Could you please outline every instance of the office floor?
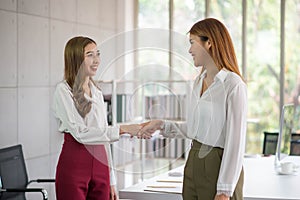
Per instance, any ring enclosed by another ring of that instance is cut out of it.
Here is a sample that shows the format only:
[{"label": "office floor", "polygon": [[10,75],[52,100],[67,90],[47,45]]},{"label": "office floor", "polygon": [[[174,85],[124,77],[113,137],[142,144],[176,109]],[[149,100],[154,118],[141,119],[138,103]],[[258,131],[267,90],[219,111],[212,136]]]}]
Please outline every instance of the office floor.
[{"label": "office floor", "polygon": [[138,160],[127,164],[123,166],[117,166],[116,169],[117,187],[118,190],[125,188],[140,182],[158,175],[185,164],[185,159],[180,158],[180,159],[155,158],[154,158],[146,158],[144,161]]}]

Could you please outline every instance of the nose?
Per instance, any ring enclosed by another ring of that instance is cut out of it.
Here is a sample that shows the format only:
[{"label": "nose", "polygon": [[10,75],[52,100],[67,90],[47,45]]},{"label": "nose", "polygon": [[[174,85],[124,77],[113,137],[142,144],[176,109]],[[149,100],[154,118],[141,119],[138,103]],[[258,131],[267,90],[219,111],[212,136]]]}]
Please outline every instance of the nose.
[{"label": "nose", "polygon": [[100,58],[98,57],[99,58],[94,58],[93,61],[93,65],[99,65],[100,63]]},{"label": "nose", "polygon": [[188,51],[191,55],[192,53],[192,49],[191,51],[192,47],[190,47]]},{"label": "nose", "polygon": [[95,64],[99,64],[100,62],[100,56],[98,55],[94,55],[93,59],[94,57],[93,61]]}]

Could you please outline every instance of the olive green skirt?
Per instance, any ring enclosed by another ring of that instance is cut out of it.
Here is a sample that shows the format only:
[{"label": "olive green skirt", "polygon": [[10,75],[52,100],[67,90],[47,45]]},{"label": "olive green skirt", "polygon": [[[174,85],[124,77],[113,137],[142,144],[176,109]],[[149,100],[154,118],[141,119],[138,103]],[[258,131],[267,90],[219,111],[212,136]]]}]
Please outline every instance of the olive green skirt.
[{"label": "olive green skirt", "polygon": [[[223,153],[223,149],[221,148],[204,145],[194,140],[193,139],[193,144],[191,149],[189,153],[188,159],[186,163],[184,171],[183,194],[183,200],[213,200],[216,194],[217,190],[217,182]],[[244,173],[242,169],[238,182],[233,195],[230,199],[233,200],[243,200],[243,191]]]}]

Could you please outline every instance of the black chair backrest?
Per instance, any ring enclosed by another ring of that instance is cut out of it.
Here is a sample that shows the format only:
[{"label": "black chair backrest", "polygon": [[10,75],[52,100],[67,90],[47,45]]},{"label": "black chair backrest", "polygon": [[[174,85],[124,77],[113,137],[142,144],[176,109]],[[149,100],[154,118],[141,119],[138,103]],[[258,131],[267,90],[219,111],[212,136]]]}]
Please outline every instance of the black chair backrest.
[{"label": "black chair backrest", "polygon": [[295,155],[300,156],[300,134],[298,133],[292,133],[291,141],[290,154],[291,155]]},{"label": "black chair backrest", "polygon": [[[0,150],[0,175],[2,182],[2,187],[5,188],[26,188],[28,183],[28,179],[27,172],[23,155],[22,147],[19,143],[19,145],[17,145],[1,149]],[[25,198],[25,194],[23,193],[5,193],[1,194],[0,200],[8,199],[19,200],[24,200]]]},{"label": "black chair backrest", "polygon": [[275,155],[277,146],[278,136],[278,132],[266,132],[265,130],[264,134],[263,151],[263,155]]}]

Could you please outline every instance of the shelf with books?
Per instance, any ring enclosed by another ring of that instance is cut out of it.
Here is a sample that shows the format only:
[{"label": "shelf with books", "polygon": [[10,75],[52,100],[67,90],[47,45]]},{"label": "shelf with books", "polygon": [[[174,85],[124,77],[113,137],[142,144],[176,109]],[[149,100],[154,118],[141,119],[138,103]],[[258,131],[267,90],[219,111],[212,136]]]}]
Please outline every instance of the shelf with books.
[{"label": "shelf with books", "polygon": [[[111,125],[118,125],[126,123],[139,123],[155,119],[161,119],[184,122],[186,119],[186,107],[192,82],[186,80],[178,81],[160,81],[158,80],[149,82],[139,81],[118,81],[117,80],[101,82],[100,84],[103,89],[104,99],[107,103],[108,120]],[[177,159],[184,158],[188,144],[184,138],[164,138],[156,132],[150,140],[140,140],[136,138],[131,138],[126,135],[120,138],[120,140],[112,145],[113,149],[113,157],[115,165],[118,166],[139,160],[144,164],[146,158],[160,158]],[[181,84],[184,86],[177,86]]]}]

